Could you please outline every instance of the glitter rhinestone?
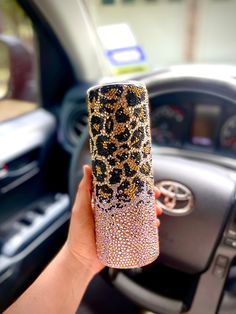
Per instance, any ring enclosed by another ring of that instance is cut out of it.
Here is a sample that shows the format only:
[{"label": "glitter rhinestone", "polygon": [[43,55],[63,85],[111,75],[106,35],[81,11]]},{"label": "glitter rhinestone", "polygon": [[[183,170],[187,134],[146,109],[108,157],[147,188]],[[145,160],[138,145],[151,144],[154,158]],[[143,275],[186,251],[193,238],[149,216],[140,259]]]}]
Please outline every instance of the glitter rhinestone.
[{"label": "glitter rhinestone", "polygon": [[[93,179],[95,207],[95,217],[97,252],[99,259],[105,264],[112,267],[123,268],[141,267],[155,260],[159,253],[157,228],[155,222],[156,218],[154,209],[155,203],[153,191],[153,177],[151,171],[151,148],[147,93],[145,88],[139,83],[135,84],[127,83],[114,83],[107,86],[91,89],[88,96],[88,103],[91,143],[90,147],[94,164],[93,171]],[[100,164],[96,164],[96,160],[100,160]]]}]

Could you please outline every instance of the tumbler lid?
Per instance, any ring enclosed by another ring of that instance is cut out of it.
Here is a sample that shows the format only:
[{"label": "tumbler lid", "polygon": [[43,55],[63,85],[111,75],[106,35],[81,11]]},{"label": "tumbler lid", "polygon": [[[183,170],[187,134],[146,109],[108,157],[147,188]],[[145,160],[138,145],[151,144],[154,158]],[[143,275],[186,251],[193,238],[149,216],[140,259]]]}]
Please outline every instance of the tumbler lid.
[{"label": "tumbler lid", "polygon": [[87,90],[87,95],[92,91],[105,87],[114,86],[134,86],[147,89],[144,83],[139,81],[135,81],[129,80],[131,81],[119,82],[120,81],[116,82],[103,83],[101,84],[95,85],[91,87]]}]

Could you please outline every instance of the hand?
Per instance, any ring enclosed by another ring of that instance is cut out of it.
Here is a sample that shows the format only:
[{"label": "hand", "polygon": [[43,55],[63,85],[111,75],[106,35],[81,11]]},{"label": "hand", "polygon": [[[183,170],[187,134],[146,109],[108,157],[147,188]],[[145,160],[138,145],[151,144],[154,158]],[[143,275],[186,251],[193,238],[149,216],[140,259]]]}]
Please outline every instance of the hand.
[{"label": "hand", "polygon": [[[100,261],[97,256],[96,252],[95,229],[94,216],[92,202],[92,177],[91,168],[86,165],[83,169],[84,174],[79,186],[76,197],[75,202],[73,206],[71,219],[68,238],[66,244],[67,247],[72,258],[77,260],[79,264],[83,264],[85,268],[86,268],[94,275],[105,267]],[[162,210],[155,204],[155,209],[158,216],[162,213]],[[158,198],[161,192],[156,188],[154,190],[155,198]],[[157,226],[161,225],[159,219],[157,219]]]}]

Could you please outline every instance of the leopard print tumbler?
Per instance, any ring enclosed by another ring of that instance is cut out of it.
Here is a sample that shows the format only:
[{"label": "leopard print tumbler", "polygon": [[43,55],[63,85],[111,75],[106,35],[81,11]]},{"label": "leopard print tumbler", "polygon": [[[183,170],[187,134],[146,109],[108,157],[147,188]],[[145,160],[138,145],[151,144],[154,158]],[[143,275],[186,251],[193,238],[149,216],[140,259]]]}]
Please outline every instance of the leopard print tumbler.
[{"label": "leopard print tumbler", "polygon": [[128,268],[141,267],[154,261],[159,256],[158,230],[156,224],[156,216],[154,208],[155,202],[153,190],[154,183],[152,170],[151,141],[147,90],[143,84],[136,82],[129,82],[125,83],[114,83],[92,87],[88,91],[87,103],[89,116],[90,148],[92,157],[93,189],[95,212],[96,241],[98,258],[106,265],[115,268]]}]

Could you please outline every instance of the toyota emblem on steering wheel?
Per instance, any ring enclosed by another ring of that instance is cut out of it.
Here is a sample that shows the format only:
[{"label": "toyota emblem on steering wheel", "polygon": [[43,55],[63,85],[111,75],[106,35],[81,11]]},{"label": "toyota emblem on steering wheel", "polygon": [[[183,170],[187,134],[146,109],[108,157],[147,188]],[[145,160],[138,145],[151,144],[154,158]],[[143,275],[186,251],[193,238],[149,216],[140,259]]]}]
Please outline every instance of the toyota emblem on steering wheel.
[{"label": "toyota emblem on steering wheel", "polygon": [[156,186],[160,189],[161,195],[158,201],[157,201],[159,206],[163,209],[163,212],[169,215],[176,216],[182,216],[188,214],[192,211],[193,207],[193,195],[191,191],[184,185],[180,183],[173,181],[168,180],[170,181],[161,181],[156,184]]}]

